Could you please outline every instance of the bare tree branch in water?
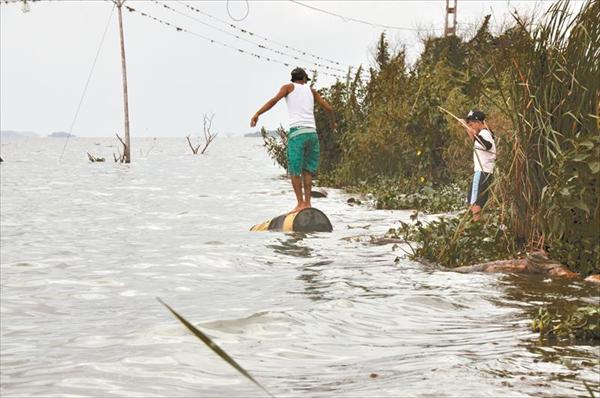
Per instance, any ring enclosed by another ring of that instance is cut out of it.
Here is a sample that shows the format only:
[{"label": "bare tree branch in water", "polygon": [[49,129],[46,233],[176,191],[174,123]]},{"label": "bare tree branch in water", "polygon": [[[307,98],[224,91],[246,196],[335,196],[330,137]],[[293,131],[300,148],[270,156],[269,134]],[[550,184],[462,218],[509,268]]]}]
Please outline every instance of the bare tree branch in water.
[{"label": "bare tree branch in water", "polygon": [[193,153],[193,154],[197,154],[199,149],[201,145],[202,144],[199,144],[196,146],[193,145],[190,139],[190,135],[189,134],[186,138],[189,146]]},{"label": "bare tree branch in water", "polygon": [[92,155],[88,152],[87,151],[88,160],[89,158],[90,162],[104,162],[105,160],[105,158],[93,155]]},{"label": "bare tree branch in water", "polygon": [[126,154],[128,153],[127,149],[127,145],[123,140],[117,133],[116,136],[120,142],[123,146],[123,152],[119,151],[119,156],[118,156],[113,153],[113,158],[115,162],[125,163],[126,159]]},{"label": "bare tree branch in water", "polygon": [[204,154],[208,147],[214,140],[217,137],[218,133],[213,133],[211,130],[213,121],[215,114],[212,114],[210,117],[205,114],[204,113],[203,118],[204,145],[201,151],[200,149],[202,142],[195,146],[192,143],[189,134],[186,138],[189,146],[193,153],[194,154]]}]

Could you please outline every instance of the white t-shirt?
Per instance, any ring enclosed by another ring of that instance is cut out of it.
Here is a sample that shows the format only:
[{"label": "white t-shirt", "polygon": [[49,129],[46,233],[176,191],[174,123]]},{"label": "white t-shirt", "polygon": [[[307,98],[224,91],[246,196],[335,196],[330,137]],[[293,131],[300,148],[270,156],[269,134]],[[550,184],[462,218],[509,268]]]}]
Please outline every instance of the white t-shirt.
[{"label": "white t-shirt", "polygon": [[494,138],[491,132],[487,129],[483,129],[479,132],[478,137],[490,143],[491,143],[491,148],[487,149],[477,138],[474,141],[474,153],[473,157],[474,161],[474,171],[482,171],[486,173],[493,173],[496,156],[496,147]]},{"label": "white t-shirt", "polygon": [[316,128],[314,113],[314,97],[311,88],[308,84],[302,84],[294,83],[294,90],[286,96],[286,100],[289,117],[289,127],[309,127]]}]

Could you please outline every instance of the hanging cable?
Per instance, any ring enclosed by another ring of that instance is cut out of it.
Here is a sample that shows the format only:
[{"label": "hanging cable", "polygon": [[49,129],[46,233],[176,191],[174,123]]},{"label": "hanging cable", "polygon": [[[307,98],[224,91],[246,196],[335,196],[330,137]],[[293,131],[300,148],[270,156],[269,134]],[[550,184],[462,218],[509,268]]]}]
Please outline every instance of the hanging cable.
[{"label": "hanging cable", "polygon": [[160,1],[154,0],[154,3],[170,11],[178,14],[204,25],[233,37],[237,39],[256,46],[260,48],[274,53],[280,55],[294,59],[295,61],[299,61],[309,65],[311,64],[317,67],[342,73],[348,72],[339,68],[327,65],[304,58],[278,50],[272,48],[248,39],[241,37],[237,34],[226,30],[208,23],[188,14],[182,12]]},{"label": "hanging cable", "polygon": [[112,8],[99,45],[91,68],[76,110],[75,114],[71,123],[59,161],[62,160],[65,150],[75,124],[84,99],[92,76],[107,33],[112,17],[114,13],[115,6],[114,3]]},{"label": "hanging cable", "polygon": [[[212,44],[217,44],[235,51],[244,54],[269,62],[281,64],[289,68],[291,64],[272,57],[270,57],[250,51],[238,48],[223,42],[186,29],[168,21],[158,18],[143,11],[140,11],[130,6],[124,6],[129,11],[150,19],[161,24],[174,28],[179,32],[183,31],[184,32],[190,34],[208,41]],[[319,73],[325,75],[334,77],[338,79],[345,79],[346,76],[320,70],[315,70]]]},{"label": "hanging cable", "polygon": [[248,0],[245,0],[246,6],[247,9],[245,14],[241,19],[237,19],[232,16],[229,8],[229,4],[230,0],[227,0],[226,5],[226,7],[229,17],[233,20],[237,22],[243,21],[244,20],[248,17],[250,10],[250,6]]},{"label": "hanging cable", "polygon": [[[228,26],[241,32],[252,37],[256,37],[270,43],[283,47],[287,49],[298,53],[302,55],[307,55],[316,59],[336,65],[340,66],[344,66],[340,62],[316,55],[311,53],[268,38],[253,32],[246,29],[241,28],[229,22],[223,20],[195,7],[181,1],[177,0],[177,4],[178,3],[197,13],[199,13],[210,18]],[[348,67],[353,68],[352,65]]]},{"label": "hanging cable", "polygon": [[[300,2],[296,0],[288,0],[291,2],[298,5],[320,12],[333,16],[337,17],[341,19],[345,22],[355,22],[368,25],[372,27],[379,27],[387,29],[401,30],[406,31],[413,31],[417,32],[422,31],[425,29],[413,28],[402,27],[380,24],[367,21],[359,19],[348,17],[325,10],[306,4]],[[426,29],[429,30],[441,30],[439,29]]]}]

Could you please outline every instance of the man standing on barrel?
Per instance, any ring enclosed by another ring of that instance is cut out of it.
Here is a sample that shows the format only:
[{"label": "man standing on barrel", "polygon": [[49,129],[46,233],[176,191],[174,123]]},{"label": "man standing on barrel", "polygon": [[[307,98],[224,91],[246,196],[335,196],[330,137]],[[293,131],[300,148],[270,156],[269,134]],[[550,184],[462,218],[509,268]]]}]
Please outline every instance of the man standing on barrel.
[{"label": "man standing on barrel", "polygon": [[289,116],[289,129],[287,145],[288,171],[298,204],[290,213],[296,212],[311,207],[311,198],[312,180],[318,169],[320,158],[320,148],[314,114],[314,103],[316,102],[325,110],[329,117],[332,130],[336,129],[335,117],[331,106],[311,87],[306,83],[310,80],[304,69],[298,67],[291,71],[291,82],[282,86],[277,94],[260,108],[251,119],[250,127],[255,127],[258,121],[259,116],[269,110],[280,100],[285,97]]}]

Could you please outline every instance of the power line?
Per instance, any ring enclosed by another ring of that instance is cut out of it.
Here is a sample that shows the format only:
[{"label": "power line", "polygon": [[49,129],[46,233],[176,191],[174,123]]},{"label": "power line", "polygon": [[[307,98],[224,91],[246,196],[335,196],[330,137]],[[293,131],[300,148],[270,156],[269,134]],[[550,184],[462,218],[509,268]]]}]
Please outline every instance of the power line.
[{"label": "power line", "polygon": [[245,38],[226,30],[210,24],[206,22],[182,12],[162,2],[154,0],[154,3],[170,11],[178,14],[204,25],[233,37],[237,39],[251,44],[265,50],[270,51],[276,54],[291,58],[295,60],[315,65],[319,68],[335,71],[342,73],[346,73],[346,71],[338,68],[316,62],[283,52]]},{"label": "power line", "polygon": [[248,0],[245,0],[246,5],[247,9],[245,15],[241,18],[237,19],[232,16],[229,7],[229,0],[227,0],[226,4],[226,8],[229,16],[231,19],[237,22],[243,21],[244,20],[248,17],[250,10],[250,6]]},{"label": "power line", "polygon": [[[241,49],[223,42],[186,29],[168,21],[161,19],[142,11],[140,11],[130,6],[124,6],[128,11],[136,13],[142,16],[153,20],[161,24],[174,28],[179,32],[184,32],[200,38],[213,44],[217,44],[240,53],[248,55],[269,62],[277,63],[285,66],[289,68],[292,66],[289,62],[285,62],[275,58],[256,53],[243,49]],[[347,77],[333,73],[321,71],[317,71],[321,74],[334,77],[338,79],[344,79]]]},{"label": "power line", "polygon": [[320,12],[333,16],[340,18],[345,22],[354,22],[368,25],[372,27],[379,27],[387,29],[401,30],[406,31],[415,31],[417,32],[425,30],[440,30],[438,29],[427,29],[411,28],[394,26],[376,23],[350,17],[348,17],[335,13],[312,6],[307,4],[302,3],[296,0],[288,0],[291,2],[298,5]]},{"label": "power line", "polygon": [[115,6],[114,3],[106,25],[94,59],[87,79],[74,116],[68,132],[59,161],[63,157],[65,150],[78,116],[82,104],[90,82],[92,76],[100,53],[103,46],[104,41],[114,13]]},{"label": "power line", "polygon": [[[206,12],[183,2],[178,0],[177,2],[183,5],[191,10],[206,16],[223,24],[229,27],[237,30],[243,33],[252,37],[256,37],[270,43],[283,47],[287,49],[298,53],[305,56],[309,56],[317,59],[321,61],[330,63],[334,65],[340,66],[344,66],[340,62],[323,57],[304,50],[299,49],[258,34],[249,30],[238,27],[238,26],[227,21],[225,21]],[[349,66],[350,68],[354,68],[353,66]]]}]

